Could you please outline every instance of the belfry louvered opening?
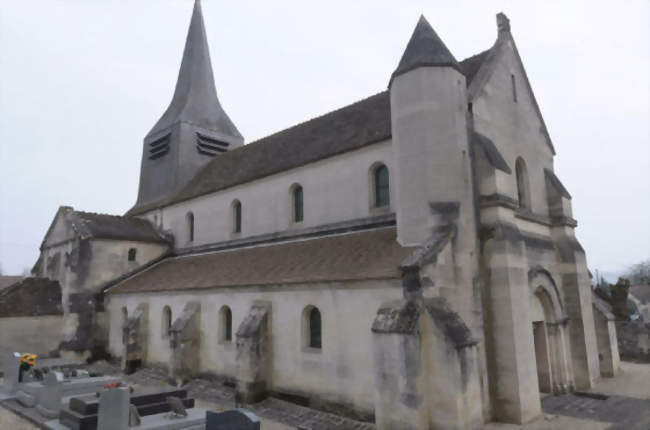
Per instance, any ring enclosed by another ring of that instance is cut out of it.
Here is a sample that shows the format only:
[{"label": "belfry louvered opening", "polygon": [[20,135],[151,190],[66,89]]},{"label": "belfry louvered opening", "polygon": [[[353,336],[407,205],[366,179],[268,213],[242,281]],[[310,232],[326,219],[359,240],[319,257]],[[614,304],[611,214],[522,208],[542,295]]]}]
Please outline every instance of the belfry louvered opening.
[{"label": "belfry louvered opening", "polygon": [[210,137],[197,133],[197,148],[198,152],[205,155],[214,156],[220,153],[226,152],[229,145],[229,143],[218,140],[214,138]]},{"label": "belfry louvered opening", "polygon": [[170,144],[170,133],[164,136],[153,141],[149,143],[149,159],[155,159],[159,158],[163,156],[169,152]]}]

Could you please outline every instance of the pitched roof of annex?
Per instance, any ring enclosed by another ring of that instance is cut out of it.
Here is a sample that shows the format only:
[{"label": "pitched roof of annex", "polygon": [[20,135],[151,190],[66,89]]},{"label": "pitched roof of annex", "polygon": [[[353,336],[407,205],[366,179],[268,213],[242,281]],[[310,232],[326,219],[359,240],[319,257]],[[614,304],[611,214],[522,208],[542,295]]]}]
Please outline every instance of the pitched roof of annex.
[{"label": "pitched roof of annex", "polygon": [[168,243],[169,239],[165,237],[162,233],[156,230],[149,220],[138,218],[78,211],[69,206],[61,206],[42,242],[41,249],[46,245],[48,238],[58,219],[62,216],[65,222],[69,224],[75,235],[81,239],[96,239],[125,240],[137,242],[160,243]]},{"label": "pitched roof of annex", "polygon": [[177,291],[250,286],[281,285],[301,283],[354,281],[377,279],[395,279],[400,277],[398,266],[414,249],[403,247],[396,241],[396,228],[390,227],[281,243],[168,258],[108,289],[109,294]]},{"label": "pitched roof of annex", "polygon": [[143,219],[120,216],[79,211],[74,211],[75,217],[75,226],[81,235],[88,238],[140,241],[145,242],[155,242],[162,243],[167,242],[167,239],[155,229],[153,225],[147,220]]}]

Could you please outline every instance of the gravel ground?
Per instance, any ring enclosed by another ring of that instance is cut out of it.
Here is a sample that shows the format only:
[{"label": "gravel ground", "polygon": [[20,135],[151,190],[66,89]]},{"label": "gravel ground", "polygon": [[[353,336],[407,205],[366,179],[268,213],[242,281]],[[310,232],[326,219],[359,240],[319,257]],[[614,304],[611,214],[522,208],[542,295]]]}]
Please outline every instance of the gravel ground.
[{"label": "gravel ground", "polygon": [[39,428],[32,424],[10,411],[0,405],[0,429],[5,430],[36,430]]},{"label": "gravel ground", "polygon": [[639,398],[640,399],[650,399],[650,364],[644,363],[637,363],[622,361],[619,375],[614,378],[602,378],[600,382],[593,388],[589,391],[610,395],[615,395]]}]

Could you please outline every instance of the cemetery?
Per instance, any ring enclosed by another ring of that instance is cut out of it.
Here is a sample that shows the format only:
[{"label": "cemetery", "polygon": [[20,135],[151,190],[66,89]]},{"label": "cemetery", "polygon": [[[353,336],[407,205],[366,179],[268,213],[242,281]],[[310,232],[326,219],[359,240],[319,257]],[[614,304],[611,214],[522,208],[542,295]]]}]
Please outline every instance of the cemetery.
[{"label": "cemetery", "polygon": [[222,412],[195,407],[195,400],[189,397],[186,389],[151,387],[130,387],[123,382],[121,376],[104,376],[82,369],[82,364],[73,360],[57,359],[45,359],[34,363],[27,373],[23,366],[25,354],[10,352],[4,355],[2,364],[3,378],[0,387],[0,404],[43,429],[56,430],[125,430],[129,429],[150,430],[261,430],[260,420],[252,412],[241,409],[234,409]]}]

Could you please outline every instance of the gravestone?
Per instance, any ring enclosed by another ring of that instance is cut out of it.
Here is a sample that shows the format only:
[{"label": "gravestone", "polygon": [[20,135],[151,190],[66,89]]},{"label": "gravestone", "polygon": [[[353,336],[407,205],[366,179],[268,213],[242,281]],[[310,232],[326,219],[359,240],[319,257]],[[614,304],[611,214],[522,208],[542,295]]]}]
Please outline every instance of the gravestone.
[{"label": "gravestone", "polygon": [[62,385],[64,379],[63,374],[59,372],[51,371],[46,374],[42,383],[43,387],[38,394],[38,400],[37,411],[43,416],[47,418],[54,418],[58,417],[61,409]]},{"label": "gravestone", "polygon": [[208,411],[206,413],[206,430],[260,430],[261,426],[259,418],[251,412],[244,409],[235,409],[229,411],[218,413],[220,412]]},{"label": "gravestone", "polygon": [[119,387],[117,388],[110,388],[100,393],[97,430],[127,430],[129,422],[130,398],[129,387]]},{"label": "gravestone", "polygon": [[3,383],[4,391],[11,393],[15,391],[19,383],[20,363],[21,354],[17,352],[6,352],[3,357],[3,370],[4,374],[3,379]]}]

